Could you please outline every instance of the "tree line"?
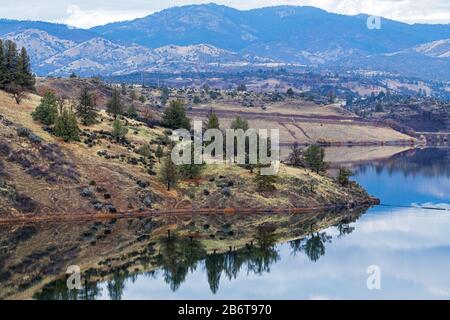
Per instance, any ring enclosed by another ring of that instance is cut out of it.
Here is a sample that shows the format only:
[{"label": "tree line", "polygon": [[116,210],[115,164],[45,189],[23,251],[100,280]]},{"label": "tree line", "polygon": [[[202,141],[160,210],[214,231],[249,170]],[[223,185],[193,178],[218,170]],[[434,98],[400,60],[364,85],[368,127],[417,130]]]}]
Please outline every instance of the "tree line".
[{"label": "tree line", "polygon": [[23,47],[19,50],[16,43],[10,40],[0,40],[0,90],[4,90],[12,94],[17,104],[19,104],[24,97],[25,91],[34,89],[35,77],[31,70],[31,65],[27,50]]}]

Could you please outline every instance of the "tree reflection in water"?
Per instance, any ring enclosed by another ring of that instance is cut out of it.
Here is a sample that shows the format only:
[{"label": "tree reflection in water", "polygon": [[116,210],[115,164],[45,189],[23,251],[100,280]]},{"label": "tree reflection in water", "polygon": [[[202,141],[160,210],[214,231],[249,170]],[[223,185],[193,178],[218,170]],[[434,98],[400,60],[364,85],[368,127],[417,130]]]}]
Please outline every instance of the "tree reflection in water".
[{"label": "tree reflection in water", "polygon": [[[152,265],[157,267],[158,271],[151,271],[142,273],[128,274],[126,270],[121,272],[115,270],[105,284],[109,299],[116,300],[122,299],[127,282],[134,282],[141,276],[156,278],[161,273],[164,280],[169,286],[171,291],[177,291],[190,273],[194,272],[200,264],[205,271],[210,289],[213,294],[219,292],[220,282],[223,275],[229,280],[236,279],[241,272],[260,275],[269,272],[271,265],[279,261],[280,256],[276,248],[276,229],[274,225],[265,224],[257,228],[252,242],[242,248],[222,253],[215,252],[208,254],[202,242],[192,238],[180,238],[174,235],[159,240],[159,251],[148,256],[141,257],[141,261],[145,261],[146,266]],[[59,299],[64,300],[87,299],[97,299],[101,297],[102,291],[98,282],[90,281],[88,276],[82,290],[67,290],[66,280],[62,279],[49,284],[39,293],[33,297],[37,299]],[[318,261],[326,252],[325,245],[333,239],[325,232],[314,232],[305,238],[295,240],[290,242],[293,256],[302,252],[313,262]],[[350,234],[355,228],[350,226],[351,220],[344,219],[335,225],[340,237]]]},{"label": "tree reflection in water", "polygon": [[[205,269],[210,289],[213,294],[218,292],[221,277],[224,273],[229,280],[235,279],[244,268],[247,273],[261,274],[270,271],[270,266],[279,260],[279,254],[274,248],[276,243],[275,228],[269,225],[258,227],[254,240],[257,245],[247,244],[243,249],[231,250],[225,253],[216,253],[208,254],[200,241],[192,239],[180,238],[174,236],[166,238],[160,241],[160,248],[158,254],[154,257],[154,261],[162,273],[164,280],[169,286],[172,291],[178,290],[190,272],[194,272],[199,264],[203,264]],[[34,299],[57,300],[71,300],[98,299],[102,293],[97,282],[89,282],[89,278],[87,278],[82,290],[67,290],[66,279],[60,279],[49,284],[40,292],[34,295]],[[106,287],[110,300],[121,300],[127,281],[136,281],[138,274],[130,275],[126,272],[115,272],[106,283]],[[155,272],[145,272],[146,276],[155,277]]]},{"label": "tree reflection in water", "polygon": [[292,241],[290,243],[294,255],[300,252],[305,253],[312,262],[316,262],[319,258],[325,254],[325,243],[331,243],[332,237],[327,235],[324,231],[320,233],[311,234],[309,237]]}]

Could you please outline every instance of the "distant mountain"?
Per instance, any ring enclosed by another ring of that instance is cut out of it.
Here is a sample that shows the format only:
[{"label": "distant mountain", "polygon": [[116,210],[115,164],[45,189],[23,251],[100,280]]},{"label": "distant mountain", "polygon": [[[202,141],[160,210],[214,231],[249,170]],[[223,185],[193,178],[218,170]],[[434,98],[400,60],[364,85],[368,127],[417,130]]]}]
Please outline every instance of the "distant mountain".
[{"label": "distant mountain", "polygon": [[215,4],[193,5],[167,9],[149,16],[131,21],[109,24],[91,29],[91,30],[113,41],[130,42],[153,48],[170,44],[186,46],[194,44],[207,43],[223,49],[263,56],[269,55],[272,59],[281,59],[293,62],[304,62],[309,56],[316,57],[319,53],[328,52],[323,57],[334,59],[336,55],[358,52],[366,54],[374,54],[398,51],[432,41],[450,38],[450,25],[412,25],[384,19],[380,30],[368,30],[367,25],[367,15],[349,16],[331,13],[312,7],[281,6],[243,11]]},{"label": "distant mountain", "polygon": [[19,33],[9,33],[2,36],[7,39],[12,40],[20,47],[26,47],[34,65],[38,65],[44,60],[70,48],[76,46],[76,42],[70,40],[66,40],[55,37],[42,30],[32,29],[27,29]]},{"label": "distant mountain", "polygon": [[415,51],[431,57],[442,58],[450,58],[450,39],[446,39],[442,40],[434,41],[430,43],[423,44],[415,48]]},{"label": "distant mountain", "polygon": [[273,62],[271,60],[247,55],[243,55],[204,44],[185,46],[177,46],[171,45],[153,49],[133,44],[127,45],[119,44],[98,36],[80,43],[55,37],[42,30],[29,29],[19,33],[8,33],[3,37],[14,41],[20,46],[26,47],[32,59],[33,70],[41,75],[68,75],[74,72],[80,75],[87,76],[101,74],[105,75],[116,74],[123,74],[142,71],[152,71],[161,70],[168,71],[185,70],[200,71],[204,68],[216,66],[221,64],[238,65],[254,62],[261,63]]},{"label": "distant mountain", "polygon": [[93,73],[108,74],[158,70],[171,71],[187,70],[200,71],[212,67],[223,69],[238,67],[296,64],[312,66],[333,66],[349,68],[371,68],[375,70],[392,72],[410,76],[415,75],[429,79],[439,79],[450,80],[450,70],[447,66],[450,59],[449,49],[450,25],[407,24],[386,19],[381,20],[381,29],[369,30],[367,26],[367,15],[350,16],[331,13],[313,7],[279,6],[243,11],[215,4],[193,5],[170,8],[143,18],[99,26],[86,31],[59,24],[27,21],[0,20],[0,37],[12,39],[27,48],[31,52],[34,70],[40,74],[64,75],[73,71],[82,75]]},{"label": "distant mountain", "polygon": [[72,27],[62,24],[50,23],[38,21],[20,21],[16,20],[0,19],[0,37],[4,37],[6,34],[11,33],[17,34],[23,32],[27,30],[39,30],[44,31],[50,35],[57,38],[67,40],[78,43],[86,41],[99,35],[89,30],[80,29]]}]

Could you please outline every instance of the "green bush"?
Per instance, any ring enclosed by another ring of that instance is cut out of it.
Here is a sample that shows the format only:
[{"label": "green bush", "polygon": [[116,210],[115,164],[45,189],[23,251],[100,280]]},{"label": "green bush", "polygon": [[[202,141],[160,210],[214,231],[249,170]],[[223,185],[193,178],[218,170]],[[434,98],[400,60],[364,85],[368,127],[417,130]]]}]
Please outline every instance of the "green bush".
[{"label": "green bush", "polygon": [[79,141],[79,129],[76,117],[74,113],[64,108],[62,115],[57,118],[55,122],[54,133],[55,135],[61,138],[66,142],[73,141]]},{"label": "green bush", "polygon": [[119,140],[124,138],[128,132],[128,128],[124,127],[118,118],[113,123],[113,128],[112,133],[113,137]]},{"label": "green bush", "polygon": [[32,114],[33,120],[38,121],[46,125],[54,125],[55,121],[58,116],[58,103],[56,98],[53,92],[47,91],[41,99],[40,103]]}]

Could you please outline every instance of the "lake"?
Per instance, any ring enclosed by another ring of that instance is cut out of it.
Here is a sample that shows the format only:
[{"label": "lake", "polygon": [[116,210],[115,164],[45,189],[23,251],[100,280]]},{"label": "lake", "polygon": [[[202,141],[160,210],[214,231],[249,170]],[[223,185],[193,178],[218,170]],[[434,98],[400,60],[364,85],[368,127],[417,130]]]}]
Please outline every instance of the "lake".
[{"label": "lake", "polygon": [[[355,175],[353,179],[365,187],[369,193],[381,199],[382,204],[362,212],[317,215],[277,222],[277,228],[284,230],[284,240],[271,239],[269,231],[256,238],[255,242],[265,244],[257,247],[246,238],[244,248],[225,250],[215,253],[206,254],[205,247],[217,244],[213,240],[203,243],[181,239],[163,240],[145,268],[126,273],[112,272],[107,281],[99,280],[107,273],[91,272],[83,290],[67,292],[65,279],[51,282],[32,296],[39,299],[278,299],[450,299],[450,192],[450,150],[445,148],[412,149],[386,159],[353,165]],[[226,235],[232,235],[237,220],[220,222],[223,241],[227,241]],[[375,275],[367,272],[375,269],[379,286],[371,287],[367,281]],[[213,228],[215,221],[201,221],[203,228]],[[232,247],[233,242],[226,242],[225,248]],[[104,262],[113,266],[113,261],[109,259]],[[192,227],[187,221],[184,225]],[[127,257],[137,256],[130,253]]]}]

